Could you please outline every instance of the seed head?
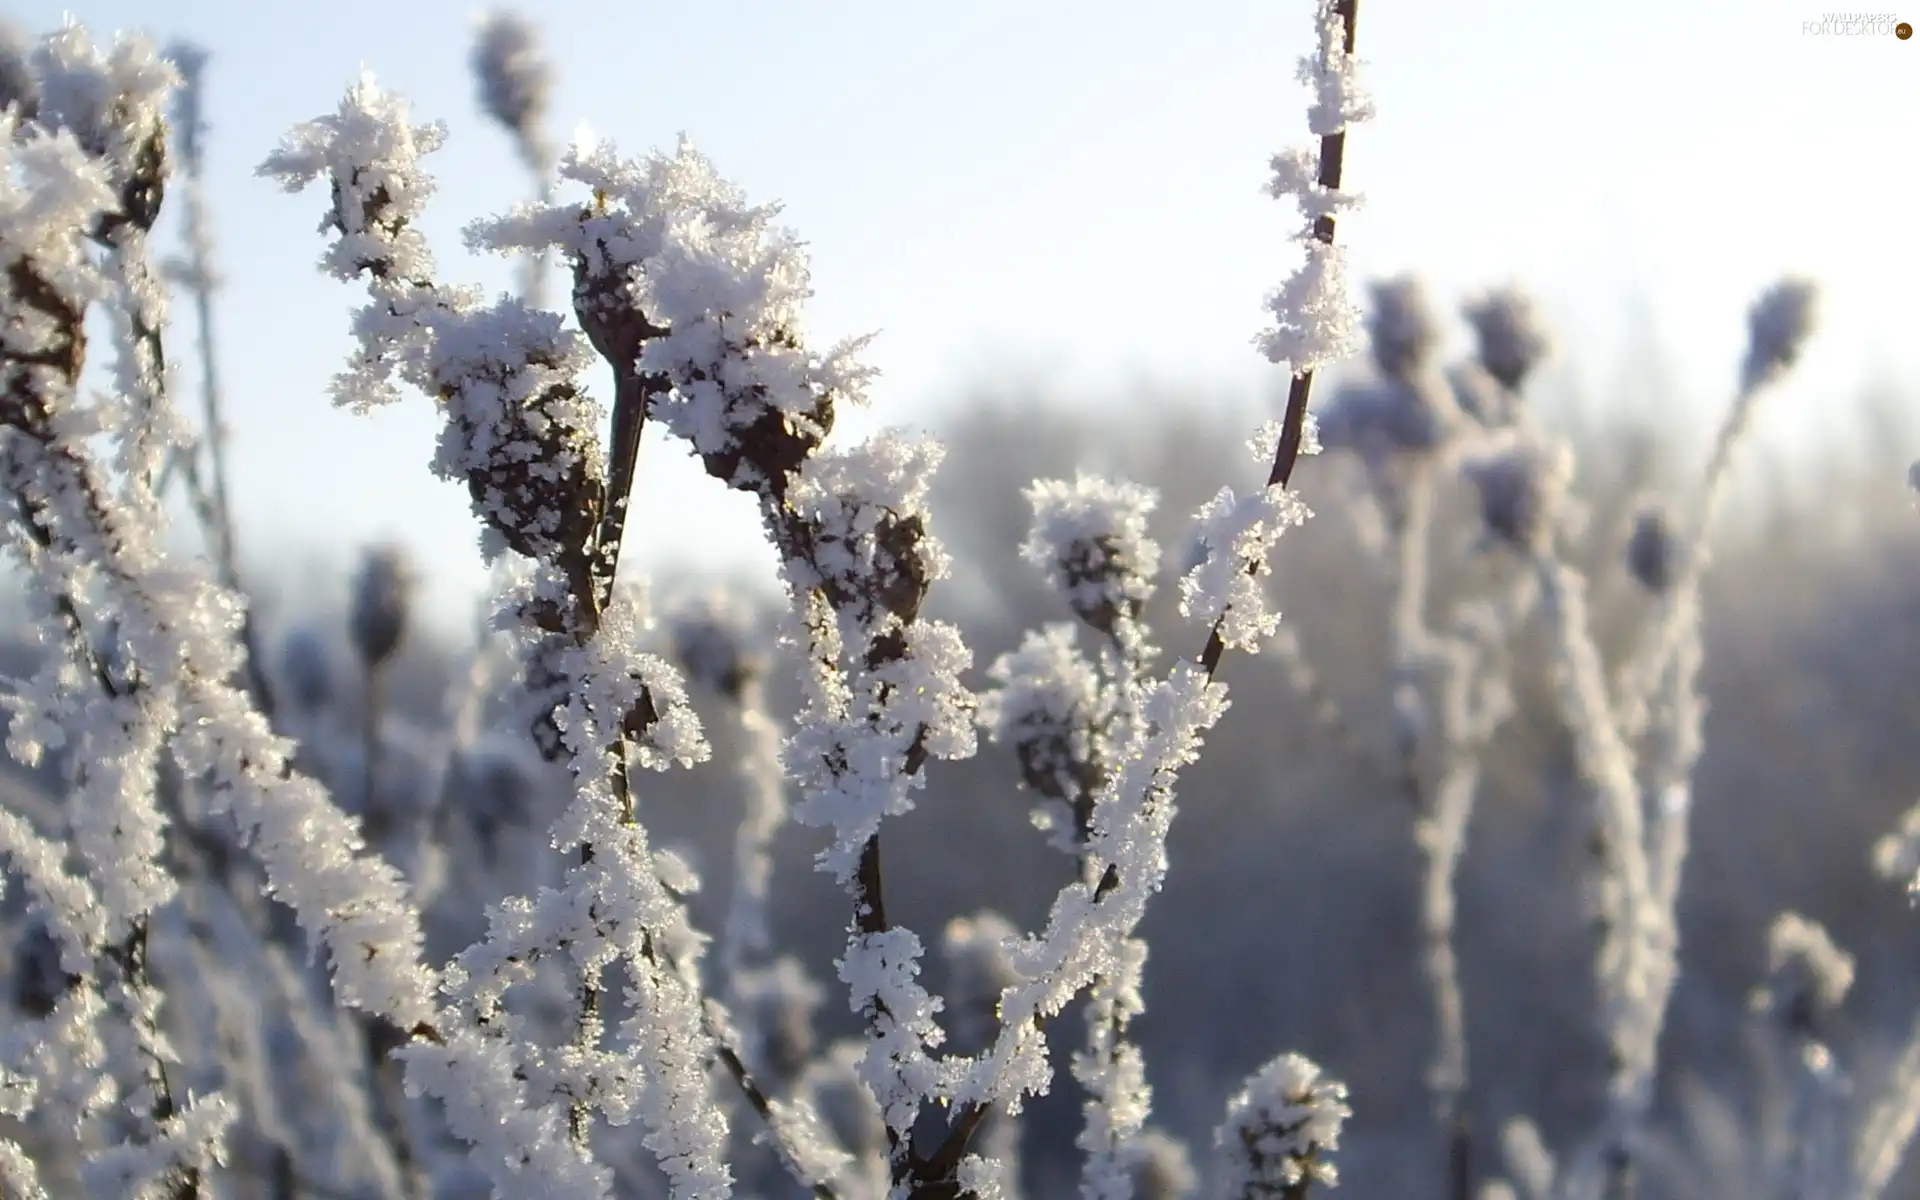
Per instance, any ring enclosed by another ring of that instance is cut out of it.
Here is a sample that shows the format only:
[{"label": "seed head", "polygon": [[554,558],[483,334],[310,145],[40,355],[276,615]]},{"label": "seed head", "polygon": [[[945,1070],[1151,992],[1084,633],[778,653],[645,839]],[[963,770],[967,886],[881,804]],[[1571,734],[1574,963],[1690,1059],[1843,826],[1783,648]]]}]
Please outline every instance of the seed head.
[{"label": "seed head", "polygon": [[352,640],[364,664],[370,669],[376,669],[386,662],[397,649],[406,629],[415,577],[411,564],[402,550],[394,545],[369,549],[354,580],[349,623]]},{"label": "seed head", "polygon": [[1146,1129],[1134,1140],[1132,1148],[1135,1154],[1132,1170],[1133,1193],[1140,1200],[1187,1200],[1197,1191],[1199,1180],[1187,1147],[1184,1143],[1159,1129]]},{"label": "seed head", "polygon": [[1513,439],[1502,449],[1467,462],[1463,469],[1479,493],[1484,524],[1493,536],[1526,553],[1542,547],[1550,537],[1571,473],[1571,457],[1563,447],[1550,448],[1533,440]]},{"label": "seed head", "polygon": [[1492,377],[1509,390],[1518,391],[1531,371],[1551,352],[1551,343],[1531,297],[1515,287],[1505,287],[1490,292],[1464,306],[1464,314],[1476,332],[1479,363]]},{"label": "seed head", "polygon": [[481,107],[513,136],[530,167],[544,172],[552,157],[542,127],[553,86],[553,70],[541,51],[534,27],[522,17],[506,12],[494,12],[481,19],[471,57]]},{"label": "seed head", "polygon": [[1397,378],[1407,377],[1430,365],[1440,339],[1440,329],[1423,284],[1414,275],[1402,276],[1374,281],[1370,286],[1372,301],[1365,321],[1373,359],[1384,374]]},{"label": "seed head", "polygon": [[1138,618],[1152,590],[1159,563],[1159,545],[1147,535],[1147,516],[1159,502],[1156,491],[1132,483],[1082,475],[1072,481],[1038,480],[1025,491],[1033,512],[1028,538],[1021,548],[1025,559],[1040,570],[1077,616],[1098,631],[1112,635],[1123,619],[1129,624]]},{"label": "seed head", "polygon": [[664,619],[675,659],[689,678],[736,703],[765,675],[767,657],[754,613],[738,598],[726,592],[716,591],[682,601],[670,608]]},{"label": "seed head", "polygon": [[1227,1187],[1220,1193],[1235,1200],[1276,1200],[1297,1194],[1299,1185],[1310,1182],[1338,1184],[1338,1172],[1325,1155],[1337,1148],[1342,1124],[1351,1114],[1345,1085],[1325,1077],[1318,1066],[1299,1054],[1285,1054],[1249,1078],[1240,1092],[1229,1102],[1227,1117],[1215,1135],[1226,1162]]},{"label": "seed head", "polygon": [[1337,391],[1320,423],[1320,436],[1325,447],[1353,452],[1370,463],[1380,463],[1397,455],[1423,456],[1442,445],[1458,424],[1457,409],[1444,380],[1432,372],[1421,372],[1403,377],[1389,376],[1348,384]]},{"label": "seed head", "polygon": [[1742,369],[1742,391],[1749,391],[1776,378],[1795,363],[1812,331],[1816,315],[1817,289],[1813,283],[1804,279],[1788,278],[1777,282],[1756,300],[1749,313],[1749,341]]},{"label": "seed head", "polygon": [[1648,591],[1657,595],[1665,593],[1672,584],[1678,561],[1679,549],[1664,508],[1650,505],[1638,514],[1627,545],[1627,565],[1634,578]]}]

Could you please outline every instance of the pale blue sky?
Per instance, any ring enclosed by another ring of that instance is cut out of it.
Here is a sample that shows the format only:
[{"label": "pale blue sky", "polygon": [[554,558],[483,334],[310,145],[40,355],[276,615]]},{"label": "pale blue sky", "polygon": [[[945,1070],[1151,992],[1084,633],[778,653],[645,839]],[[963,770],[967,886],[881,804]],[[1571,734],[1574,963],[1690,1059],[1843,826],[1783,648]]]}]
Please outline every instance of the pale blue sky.
[{"label": "pale blue sky", "polygon": [[[1054,379],[1082,401],[1142,374],[1209,392],[1259,385],[1271,369],[1250,349],[1264,294],[1285,272],[1293,213],[1262,195],[1267,156],[1304,133],[1303,98],[1291,76],[1310,29],[1308,0],[757,3],[550,4],[520,10],[540,23],[559,74],[553,133],[563,141],[579,121],[635,152],[687,133],[757,199],[778,199],[813,252],[816,337],[882,330],[871,357],[885,372],[873,418],[848,427],[931,421],[941,402],[995,377]],[[1799,375],[1764,419],[1775,438],[1809,435],[1873,378],[1919,388],[1920,41],[1807,35],[1823,9],[1802,0],[1621,0],[1603,5],[1365,0],[1359,41],[1380,114],[1351,137],[1348,178],[1369,206],[1341,228],[1362,276],[1417,268],[1444,298],[1511,277],[1537,290],[1596,389],[1615,377],[1632,301],[1643,303],[1689,397],[1718,398],[1730,382],[1748,298],[1783,270],[1808,272],[1827,286],[1827,323]],[[434,600],[448,612],[482,580],[463,490],[428,476],[434,416],[424,401],[365,420],[330,408],[322,390],[344,351],[353,290],[317,275],[319,193],[287,198],[251,172],[288,126],[328,110],[363,64],[451,129],[429,225],[446,275],[507,288],[512,267],[461,251],[459,226],[522,199],[529,185],[506,139],[477,110],[467,63],[474,6],[421,0],[244,3],[96,0],[70,9],[99,33],[134,26],[209,47],[210,198],[227,286],[219,316],[244,547],[333,546],[398,535],[432,564]],[[729,562],[759,562],[749,510],[650,439],[639,504],[676,520],[640,524],[639,563],[694,554]],[[68,5],[15,0],[13,18],[36,30],[58,22]]]}]

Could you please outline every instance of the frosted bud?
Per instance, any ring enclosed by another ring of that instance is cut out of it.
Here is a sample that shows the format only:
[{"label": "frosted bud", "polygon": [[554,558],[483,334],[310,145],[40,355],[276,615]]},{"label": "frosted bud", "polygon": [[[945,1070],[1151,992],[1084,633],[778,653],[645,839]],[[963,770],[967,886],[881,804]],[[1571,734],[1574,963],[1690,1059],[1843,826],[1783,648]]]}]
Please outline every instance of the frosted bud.
[{"label": "frosted bud", "polygon": [[1249,1078],[1240,1092],[1229,1101],[1226,1119],[1216,1132],[1216,1144],[1225,1158],[1222,1195],[1237,1200],[1293,1199],[1303,1194],[1303,1185],[1316,1182],[1337,1185],[1339,1173],[1326,1156],[1337,1148],[1342,1125],[1351,1114],[1345,1085],[1324,1076],[1320,1068],[1303,1056],[1285,1053]]},{"label": "frosted bud", "polygon": [[717,590],[700,597],[691,597],[671,607],[664,619],[676,661],[690,679],[737,703],[766,672],[767,657],[754,612],[737,598]]},{"label": "frosted bud", "polygon": [[1525,552],[1543,547],[1550,535],[1571,474],[1571,458],[1563,447],[1549,447],[1533,441],[1515,440],[1496,452],[1468,461],[1463,469],[1478,491],[1485,528],[1495,537]]},{"label": "frosted bud", "polygon": [[1024,783],[1048,798],[1080,804],[1105,782],[1095,755],[1092,731],[1101,714],[1099,678],[1091,663],[1074,647],[1074,626],[1058,622],[1039,632],[1028,631],[1017,650],[1001,656],[989,667],[989,678],[999,685],[983,695],[978,718],[996,744],[1012,744],[1018,757]]},{"label": "frosted bud", "polygon": [[1199,1180],[1186,1144],[1158,1129],[1146,1129],[1135,1139],[1130,1149],[1135,1157],[1132,1166],[1133,1195],[1139,1200],[1187,1200],[1197,1192]]},{"label": "frosted bud", "polygon": [[1379,462],[1397,454],[1418,455],[1432,451],[1444,441],[1457,423],[1457,406],[1444,378],[1433,372],[1413,372],[1403,376],[1390,376],[1344,385],[1335,394],[1320,424],[1320,435],[1326,447],[1355,453],[1370,462]]},{"label": "frosted bud", "polygon": [[1822,925],[1793,912],[1780,915],[1769,929],[1767,980],[1751,997],[1755,1010],[1773,1014],[1795,1032],[1813,1034],[1821,1018],[1840,1007],[1854,979],[1854,958],[1835,945]]},{"label": "frosted bud", "polygon": [[380,667],[394,654],[405,632],[414,584],[413,569],[404,552],[394,545],[369,549],[353,582],[349,622],[352,640],[363,662],[370,670]]},{"label": "frosted bud", "polygon": [[1430,364],[1440,339],[1439,325],[1423,284],[1412,274],[1373,282],[1370,286],[1372,301],[1365,321],[1373,359],[1383,373],[1396,378],[1405,377]]},{"label": "frosted bud", "polygon": [[1158,504],[1158,493],[1141,485],[1082,474],[1073,481],[1038,480],[1025,491],[1034,514],[1022,552],[1027,561],[1040,569],[1076,615],[1095,629],[1111,635],[1120,619],[1136,620],[1152,590],[1159,562],[1159,545],[1147,535],[1147,516]]},{"label": "frosted bud", "polygon": [[553,86],[552,66],[541,52],[533,25],[512,13],[496,12],[481,18],[471,57],[481,107],[513,136],[536,169],[544,167],[538,157],[546,152],[541,128]]},{"label": "frosted bud", "polygon": [[1656,506],[1648,506],[1637,515],[1627,546],[1627,565],[1634,578],[1651,593],[1662,594],[1671,586],[1678,563],[1679,549],[1664,510]]},{"label": "frosted bud", "polygon": [[1816,313],[1817,289],[1811,281],[1789,278],[1777,282],[1756,300],[1749,312],[1749,340],[1742,368],[1742,389],[1749,390],[1771,381],[1794,364],[1812,331]]},{"label": "frosted bud", "polygon": [[1492,291],[1464,306],[1464,314],[1477,335],[1479,364],[1496,380],[1508,389],[1518,390],[1528,375],[1551,352],[1552,344],[1531,298],[1515,286]]}]

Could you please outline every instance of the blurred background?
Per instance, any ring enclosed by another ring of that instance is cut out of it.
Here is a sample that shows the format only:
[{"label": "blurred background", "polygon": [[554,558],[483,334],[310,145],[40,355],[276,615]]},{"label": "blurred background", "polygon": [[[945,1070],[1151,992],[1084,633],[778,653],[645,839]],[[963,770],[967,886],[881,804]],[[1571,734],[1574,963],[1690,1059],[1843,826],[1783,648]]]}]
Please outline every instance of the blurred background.
[{"label": "blurred background", "polygon": [[[1251,0],[917,3],[595,5],[559,0],[527,10],[554,69],[545,133],[563,148],[580,124],[635,154],[687,134],[757,201],[777,200],[812,251],[816,339],[879,331],[870,359],[885,372],[872,415],[845,428],[938,424],[984,390],[1009,390],[1134,424],[1133,396],[1255,395],[1272,370],[1250,348],[1264,294],[1286,275],[1293,211],[1265,196],[1268,156],[1305,136],[1293,66],[1308,45],[1307,5]],[[1380,115],[1350,141],[1347,183],[1368,197],[1343,234],[1360,278],[1417,269],[1442,297],[1512,278],[1528,285],[1565,341],[1556,370],[1599,408],[1661,413],[1678,438],[1702,434],[1744,332],[1738,315],[1758,288],[1788,270],[1814,275],[1825,288],[1826,325],[1763,433],[1797,458],[1807,442],[1847,443],[1844,414],[1867,386],[1901,387],[1920,375],[1911,280],[1920,274],[1909,156],[1920,43],[1805,33],[1823,15],[1812,0],[1635,0],[1589,9],[1482,0],[1440,6],[1370,0],[1359,42]],[[435,431],[429,407],[410,403],[365,421],[329,407],[324,386],[344,357],[353,289],[318,275],[317,198],[284,196],[253,171],[291,126],[332,110],[362,68],[412,100],[416,121],[445,121],[450,138],[429,163],[441,187],[423,222],[449,278],[511,288],[515,264],[465,253],[460,228],[530,198],[511,140],[482,114],[468,61],[476,12],[465,3],[16,0],[9,17],[35,34],[73,14],[101,35],[133,28],[205,48],[206,191],[222,290],[218,324],[242,552],[263,579],[378,538],[404,535],[427,560],[432,619],[463,622],[481,576],[464,495],[424,471]],[[680,452],[649,447],[639,501],[677,512],[636,547],[644,564],[692,555],[765,567],[750,508],[710,489]],[[1663,375],[1678,405],[1648,392],[1651,374]]]},{"label": "blurred background", "polygon": [[[1368,0],[1358,38],[1380,115],[1351,135],[1346,177],[1369,201],[1341,230],[1358,279],[1415,271],[1449,315],[1485,286],[1514,282],[1535,295],[1557,345],[1526,393],[1537,420],[1572,443],[1597,610],[1615,642],[1647,609],[1619,561],[1635,506],[1647,495],[1685,496],[1733,387],[1751,297],[1785,271],[1819,281],[1822,323],[1803,361],[1761,407],[1708,585],[1706,693],[1711,704],[1682,919],[1684,971],[1663,1046],[1662,1121],[1684,1195],[1745,1195],[1728,1168],[1765,1105],[1746,1015],[1770,920],[1787,908],[1818,918],[1859,958],[1860,978],[1834,1042],[1865,1092],[1920,1010],[1920,914],[1869,871],[1869,850],[1920,792],[1920,521],[1904,478],[1920,447],[1920,253],[1909,142],[1920,107],[1920,45],[1808,33],[1822,13],[1803,3],[1628,0],[1599,10],[1477,0],[1442,7]],[[957,560],[933,607],[967,629],[978,670],[1061,611],[1016,553],[1026,528],[1025,483],[1085,468],[1127,475],[1161,490],[1155,533],[1177,553],[1189,514],[1221,485],[1257,482],[1242,442],[1283,397],[1286,380],[1251,348],[1264,293],[1286,275],[1294,211],[1265,197],[1266,157],[1304,134],[1293,63],[1307,49],[1307,5],[1266,3],[858,3],[544,7],[532,16],[555,67],[551,136],[563,143],[577,121],[635,153],[686,133],[755,199],[777,199],[812,250],[816,341],[876,330],[877,403],[838,436],[899,423],[933,430],[952,448],[937,484],[935,529]],[[351,678],[345,611],[352,569],[367,545],[397,543],[417,567],[420,597],[390,678],[401,718],[431,725],[466,658],[486,579],[464,490],[429,476],[435,416],[424,400],[362,418],[329,406],[325,384],[344,357],[354,290],[319,276],[318,198],[281,196],[252,170],[291,125],[328,111],[363,66],[451,130],[426,226],[447,276],[510,290],[517,264],[467,255],[459,228],[529,197],[510,141],[480,113],[469,64],[474,16],[463,5],[124,3],[73,7],[98,33],[133,26],[205,47],[206,174],[239,561],[276,674],[298,642]],[[1145,1046],[1162,1122],[1200,1147],[1240,1078],[1283,1048],[1308,1053],[1354,1089],[1344,1195],[1429,1196],[1436,1144],[1421,1083],[1432,1029],[1418,963],[1417,861],[1404,808],[1372,765],[1330,742],[1272,661],[1239,657],[1225,669],[1235,705],[1183,787],[1167,889],[1150,910]],[[1603,1076],[1583,894],[1585,807],[1538,645],[1520,658],[1521,714],[1497,741],[1461,878],[1461,930],[1477,1127],[1532,1115],[1556,1144],[1590,1127]],[[899,919],[928,929],[989,902],[1031,928],[1067,869],[1032,829],[1010,753],[987,747],[975,761],[943,767],[889,849]],[[1354,464],[1329,452],[1296,477],[1317,517],[1281,547],[1275,588],[1307,656],[1383,755],[1391,749],[1386,600],[1360,547]],[[657,593],[717,580],[766,596],[773,580],[750,506],[649,435],[627,565]],[[722,879],[738,814],[723,732],[713,765],[660,778],[645,800],[664,837]],[[843,898],[811,865],[817,833],[788,829],[779,845],[777,930],[825,980],[843,939]],[[1033,1195],[1069,1194],[1077,1095],[1065,1078],[1028,1123]],[[1461,588],[1488,564],[1458,496],[1441,531]],[[1160,605],[1160,645],[1190,655],[1203,637]],[[66,6],[25,0],[10,15],[30,32],[54,26]],[[1448,358],[1470,352],[1467,326],[1454,319]]]}]

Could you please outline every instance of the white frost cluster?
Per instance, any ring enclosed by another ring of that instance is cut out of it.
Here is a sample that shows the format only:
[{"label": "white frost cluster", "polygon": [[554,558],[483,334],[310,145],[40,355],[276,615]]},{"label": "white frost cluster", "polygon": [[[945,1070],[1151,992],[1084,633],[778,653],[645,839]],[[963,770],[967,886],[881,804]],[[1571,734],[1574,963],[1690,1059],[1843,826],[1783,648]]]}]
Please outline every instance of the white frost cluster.
[{"label": "white frost cluster", "polygon": [[1097,629],[1111,632],[1119,620],[1135,618],[1150,595],[1159,565],[1159,547],[1148,534],[1147,519],[1158,503],[1157,491],[1133,483],[1082,474],[1071,480],[1036,480],[1025,492],[1033,513],[1028,536],[1021,548],[1024,559],[1039,570],[1072,611]]},{"label": "white frost cluster", "polygon": [[1319,1066],[1299,1054],[1284,1054],[1247,1079],[1240,1092],[1229,1101],[1226,1119],[1216,1132],[1216,1143],[1224,1162],[1223,1195],[1239,1200],[1285,1197],[1305,1181],[1337,1185],[1339,1172],[1326,1156],[1337,1148],[1342,1125],[1351,1114],[1345,1085],[1326,1077]]},{"label": "white frost cluster", "polygon": [[1790,1024],[1805,1026],[1818,1014],[1838,1009],[1854,981],[1854,958],[1837,946],[1824,926],[1797,913],[1782,913],[1769,928],[1767,940],[1767,983],[1754,994],[1755,1007],[1776,1014]]},{"label": "white frost cluster", "polygon": [[1224,646],[1257,652],[1261,641],[1272,636],[1279,626],[1280,614],[1270,608],[1264,582],[1271,573],[1270,552],[1288,528],[1303,524],[1312,513],[1297,494],[1279,486],[1268,486],[1241,498],[1225,487],[1195,515],[1194,544],[1205,548],[1205,556],[1181,579],[1181,613],[1192,621],[1217,626]]},{"label": "white frost cluster", "polygon": [[[1305,221],[1297,239],[1306,259],[1266,302],[1273,324],[1255,342],[1272,363],[1287,363],[1295,375],[1307,374],[1352,352],[1360,317],[1349,296],[1345,250],[1316,231],[1322,223],[1355,204],[1358,198],[1321,182],[1320,157],[1312,150],[1292,150],[1274,157],[1270,195],[1297,197]],[[1345,50],[1347,27],[1336,0],[1317,0],[1315,51],[1300,61],[1297,76],[1313,93],[1308,125],[1315,136],[1325,138],[1344,133],[1350,125],[1373,116],[1373,104],[1359,82],[1356,58]]]}]

